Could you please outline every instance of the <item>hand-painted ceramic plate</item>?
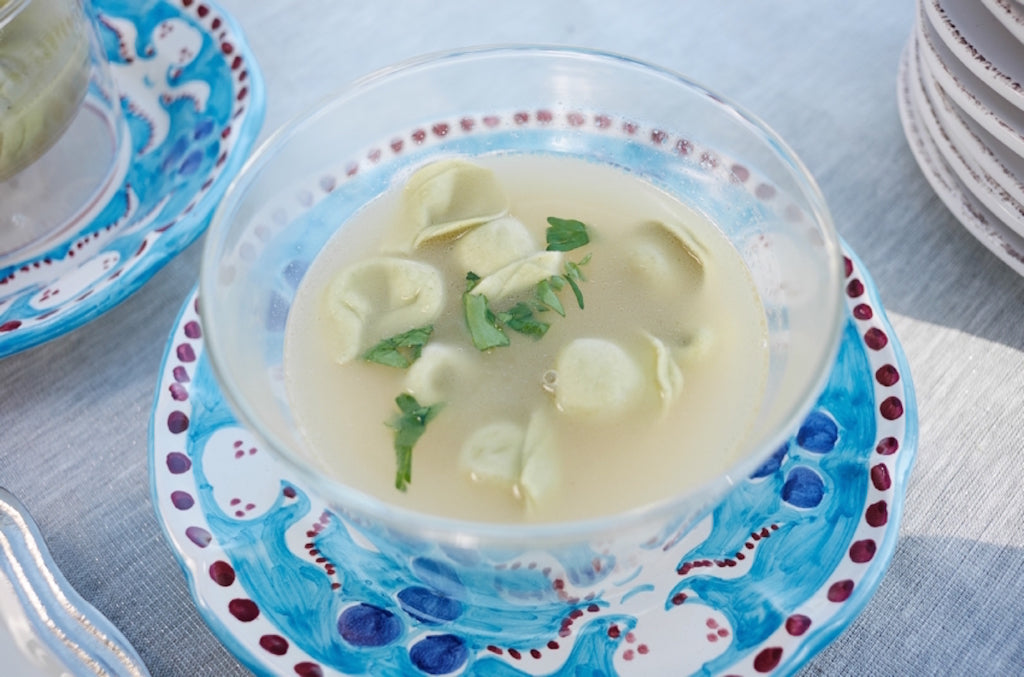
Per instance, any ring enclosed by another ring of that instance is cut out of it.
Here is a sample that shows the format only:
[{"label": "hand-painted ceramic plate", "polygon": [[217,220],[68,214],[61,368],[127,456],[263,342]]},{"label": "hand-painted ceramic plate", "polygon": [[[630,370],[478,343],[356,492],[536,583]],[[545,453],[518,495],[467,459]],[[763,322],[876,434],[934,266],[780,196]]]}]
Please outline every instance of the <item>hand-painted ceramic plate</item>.
[{"label": "hand-painted ceramic plate", "polygon": [[94,0],[99,29],[121,95],[133,146],[130,165],[122,183],[88,226],[59,244],[26,260],[0,267],[0,358],[63,335],[98,316],[129,296],[206,228],[210,214],[250,150],[262,124],[264,97],[262,78],[237,26],[224,12],[206,0]]},{"label": "hand-painted ceramic plate", "polygon": [[904,51],[898,75],[898,102],[901,121],[909,146],[925,177],[940,199],[968,231],[987,248],[1019,274],[1024,275],[1024,239],[1005,224],[974,197],[945,161],[923,123],[911,93],[914,83],[909,69],[910,49]]},{"label": "hand-painted ceramic plate", "polygon": [[78,595],[55,566],[35,524],[21,503],[7,491],[0,487],[0,666],[4,675],[32,675],[38,677],[61,677],[67,675],[115,675],[127,677],[144,677],[149,674],[142,662],[124,637],[107,619]]},{"label": "hand-painted ceramic plate", "polygon": [[[907,364],[871,282],[855,256],[847,257],[848,324],[827,388],[795,437],[688,535],[665,552],[664,568],[610,581],[603,598],[566,604],[564,617],[530,642],[494,642],[494,636],[455,636],[442,619],[419,610],[399,581],[376,583],[394,587],[389,597],[369,599],[365,582],[347,572],[345,563],[373,571],[374,548],[309,490],[286,473],[233,418],[217,386],[205,354],[195,295],[187,301],[172,333],[161,370],[151,421],[150,454],[153,500],[168,537],[182,564],[198,607],[212,630],[238,658],[259,674],[337,675],[348,674],[558,674],[785,674],[793,672],[843,630],[863,608],[881,580],[894,551],[906,484],[917,444],[916,405]],[[339,614],[372,601],[390,629],[385,642],[375,633],[341,634]],[[652,602],[641,615],[629,614],[639,595]]]}]

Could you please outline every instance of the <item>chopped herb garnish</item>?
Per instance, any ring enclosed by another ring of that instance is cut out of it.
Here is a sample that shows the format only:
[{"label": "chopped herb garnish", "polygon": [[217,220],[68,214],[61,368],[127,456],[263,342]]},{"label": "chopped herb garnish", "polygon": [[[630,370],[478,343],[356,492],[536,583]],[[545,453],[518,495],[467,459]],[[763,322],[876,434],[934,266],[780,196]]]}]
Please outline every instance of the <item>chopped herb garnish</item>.
[{"label": "chopped herb garnish", "polygon": [[405,491],[411,482],[412,450],[416,443],[425,431],[427,423],[431,421],[443,407],[441,403],[423,407],[411,394],[403,393],[395,399],[401,413],[387,425],[395,430],[394,447],[397,464],[395,485],[398,490]]},{"label": "chopped herb garnish", "polygon": [[585,281],[586,279],[582,271],[581,266],[585,265],[589,262],[590,256],[589,253],[585,258],[578,263],[576,263],[569,261],[565,262],[565,276],[568,281]]},{"label": "chopped herb garnish", "polygon": [[569,251],[584,246],[589,243],[589,237],[585,224],[577,220],[548,217],[549,228],[546,233],[547,251]]},{"label": "chopped herb garnish", "polygon": [[489,307],[488,302],[485,296],[467,291],[463,295],[463,303],[465,319],[474,346],[481,351],[496,347],[508,346],[510,342],[508,336],[498,327],[498,319]]},{"label": "chopped herb garnish", "polygon": [[535,295],[537,301],[545,307],[550,309],[556,312],[563,317],[565,316],[565,310],[556,292],[564,286],[564,282],[560,276],[554,276],[538,283],[536,288]]},{"label": "chopped herb garnish", "polygon": [[[466,290],[463,296],[464,316],[474,345],[481,351],[510,345],[510,340],[502,327],[536,338],[544,337],[551,325],[537,318],[536,313],[553,311],[565,318],[565,308],[558,294],[566,285],[570,286],[580,309],[584,307],[583,295],[578,283],[586,280],[581,268],[590,261],[592,255],[588,254],[578,263],[566,262],[564,274],[551,276],[538,282],[534,289],[534,297],[528,302],[520,301],[507,310],[496,312],[491,309],[485,295],[472,293],[482,278],[471,270],[466,276]],[[586,226],[580,221],[548,217],[547,243],[549,251],[568,251],[590,243]]]},{"label": "chopped herb garnish", "polygon": [[566,272],[563,277],[572,289],[580,309],[584,308],[583,296],[577,282],[587,281],[580,267],[589,263],[592,255],[588,253],[579,263],[574,263],[570,261],[565,263],[565,268]]},{"label": "chopped herb garnish", "polygon": [[582,292],[579,287],[577,282],[570,276],[566,276],[566,279],[572,290],[577,301],[578,307],[582,310],[584,307],[584,302]]},{"label": "chopped herb garnish", "polygon": [[524,302],[519,302],[507,311],[498,313],[497,317],[499,321],[514,331],[537,338],[541,337],[549,330],[550,324],[536,319],[532,308]]},{"label": "chopped herb garnish", "polygon": [[433,331],[433,325],[422,326],[383,340],[374,346],[363,355],[364,360],[388,366],[404,369],[408,367],[420,357],[424,346],[428,341]]}]

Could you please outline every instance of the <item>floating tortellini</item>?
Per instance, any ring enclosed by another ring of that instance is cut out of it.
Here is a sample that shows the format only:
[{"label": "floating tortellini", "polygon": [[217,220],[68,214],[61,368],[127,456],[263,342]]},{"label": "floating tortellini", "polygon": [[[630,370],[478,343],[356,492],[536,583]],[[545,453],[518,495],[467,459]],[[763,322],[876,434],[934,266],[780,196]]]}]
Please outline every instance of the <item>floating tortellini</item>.
[{"label": "floating tortellini", "polygon": [[525,258],[538,251],[538,247],[532,235],[522,222],[511,216],[504,216],[474,228],[462,236],[455,244],[455,254],[462,268],[485,277],[512,263]]},{"label": "floating tortellini", "polygon": [[509,211],[509,201],[493,173],[489,170],[463,160],[451,159],[432,163],[418,170],[408,179],[403,193],[398,226],[389,236],[384,249],[400,253],[407,253],[430,241],[454,236],[468,229],[504,216]]},{"label": "floating tortellini", "polygon": [[654,377],[663,412],[667,411],[683,389],[684,381],[683,373],[670,350],[662,340],[645,331],[644,335],[653,352],[653,369]]},{"label": "floating tortellini", "polygon": [[356,358],[363,351],[381,340],[431,323],[440,315],[444,299],[443,277],[435,267],[424,263],[393,257],[379,257],[362,261],[342,270],[328,286],[325,298],[326,309],[332,320],[330,347],[337,362],[344,363]]},{"label": "floating tortellini", "polygon": [[475,381],[474,376],[478,371],[474,368],[474,360],[465,348],[439,343],[430,343],[424,347],[420,357],[408,369],[405,380],[405,390],[416,398],[421,405],[429,405],[444,402],[450,402],[458,392],[467,390]]},{"label": "floating tortellini", "polygon": [[522,467],[519,479],[519,489],[529,511],[535,509],[556,491],[562,482],[561,460],[553,427],[546,413],[542,410],[537,410],[531,417],[526,433],[523,446]]},{"label": "floating tortellini", "polygon": [[677,224],[667,224],[661,221],[650,221],[641,226],[631,241],[627,259],[631,274],[653,288],[667,291],[700,288],[706,273],[706,266],[710,257],[703,245],[682,226]]},{"label": "floating tortellini", "polygon": [[528,511],[534,509],[556,490],[561,480],[561,466],[552,426],[545,411],[538,410],[533,412],[526,427],[512,421],[497,421],[481,427],[468,437],[461,450],[460,462],[473,480],[505,487],[521,498],[525,503]]},{"label": "floating tortellini", "polygon": [[505,297],[534,287],[537,283],[561,272],[563,260],[562,251],[542,251],[520,260],[516,261],[485,277],[473,288],[472,293],[486,296],[489,300],[495,301]]},{"label": "floating tortellini", "polygon": [[562,349],[556,360],[557,383],[554,388],[555,397],[558,409],[570,416],[597,418],[612,418],[627,412],[639,402],[648,381],[636,360],[624,349],[613,341],[596,338],[580,338],[572,341]]},{"label": "floating tortellini", "polygon": [[525,428],[517,423],[506,421],[501,421],[488,424],[478,429],[467,438],[463,444],[460,456],[460,463],[474,481],[500,485],[511,489],[518,483],[522,468],[522,452],[526,434]]}]

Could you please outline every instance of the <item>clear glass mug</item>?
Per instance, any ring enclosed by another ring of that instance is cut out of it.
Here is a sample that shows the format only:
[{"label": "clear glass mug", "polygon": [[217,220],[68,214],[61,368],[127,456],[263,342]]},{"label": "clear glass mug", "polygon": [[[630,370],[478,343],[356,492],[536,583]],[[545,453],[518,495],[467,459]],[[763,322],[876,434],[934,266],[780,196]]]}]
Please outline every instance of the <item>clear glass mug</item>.
[{"label": "clear glass mug", "polygon": [[126,173],[131,149],[120,101],[95,28],[89,0],[0,0],[0,261],[25,260],[41,252],[61,238],[86,226]]}]

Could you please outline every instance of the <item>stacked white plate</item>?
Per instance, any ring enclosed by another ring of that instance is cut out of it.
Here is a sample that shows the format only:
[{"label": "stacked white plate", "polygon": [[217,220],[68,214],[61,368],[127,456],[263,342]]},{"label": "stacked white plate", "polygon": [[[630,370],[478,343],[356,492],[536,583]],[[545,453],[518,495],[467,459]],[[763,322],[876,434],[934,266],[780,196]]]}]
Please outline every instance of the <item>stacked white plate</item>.
[{"label": "stacked white plate", "polygon": [[917,20],[900,65],[898,91],[901,120],[911,149],[929,183],[962,224],[989,249],[1018,272],[1024,275],[1024,0],[917,0]]}]

